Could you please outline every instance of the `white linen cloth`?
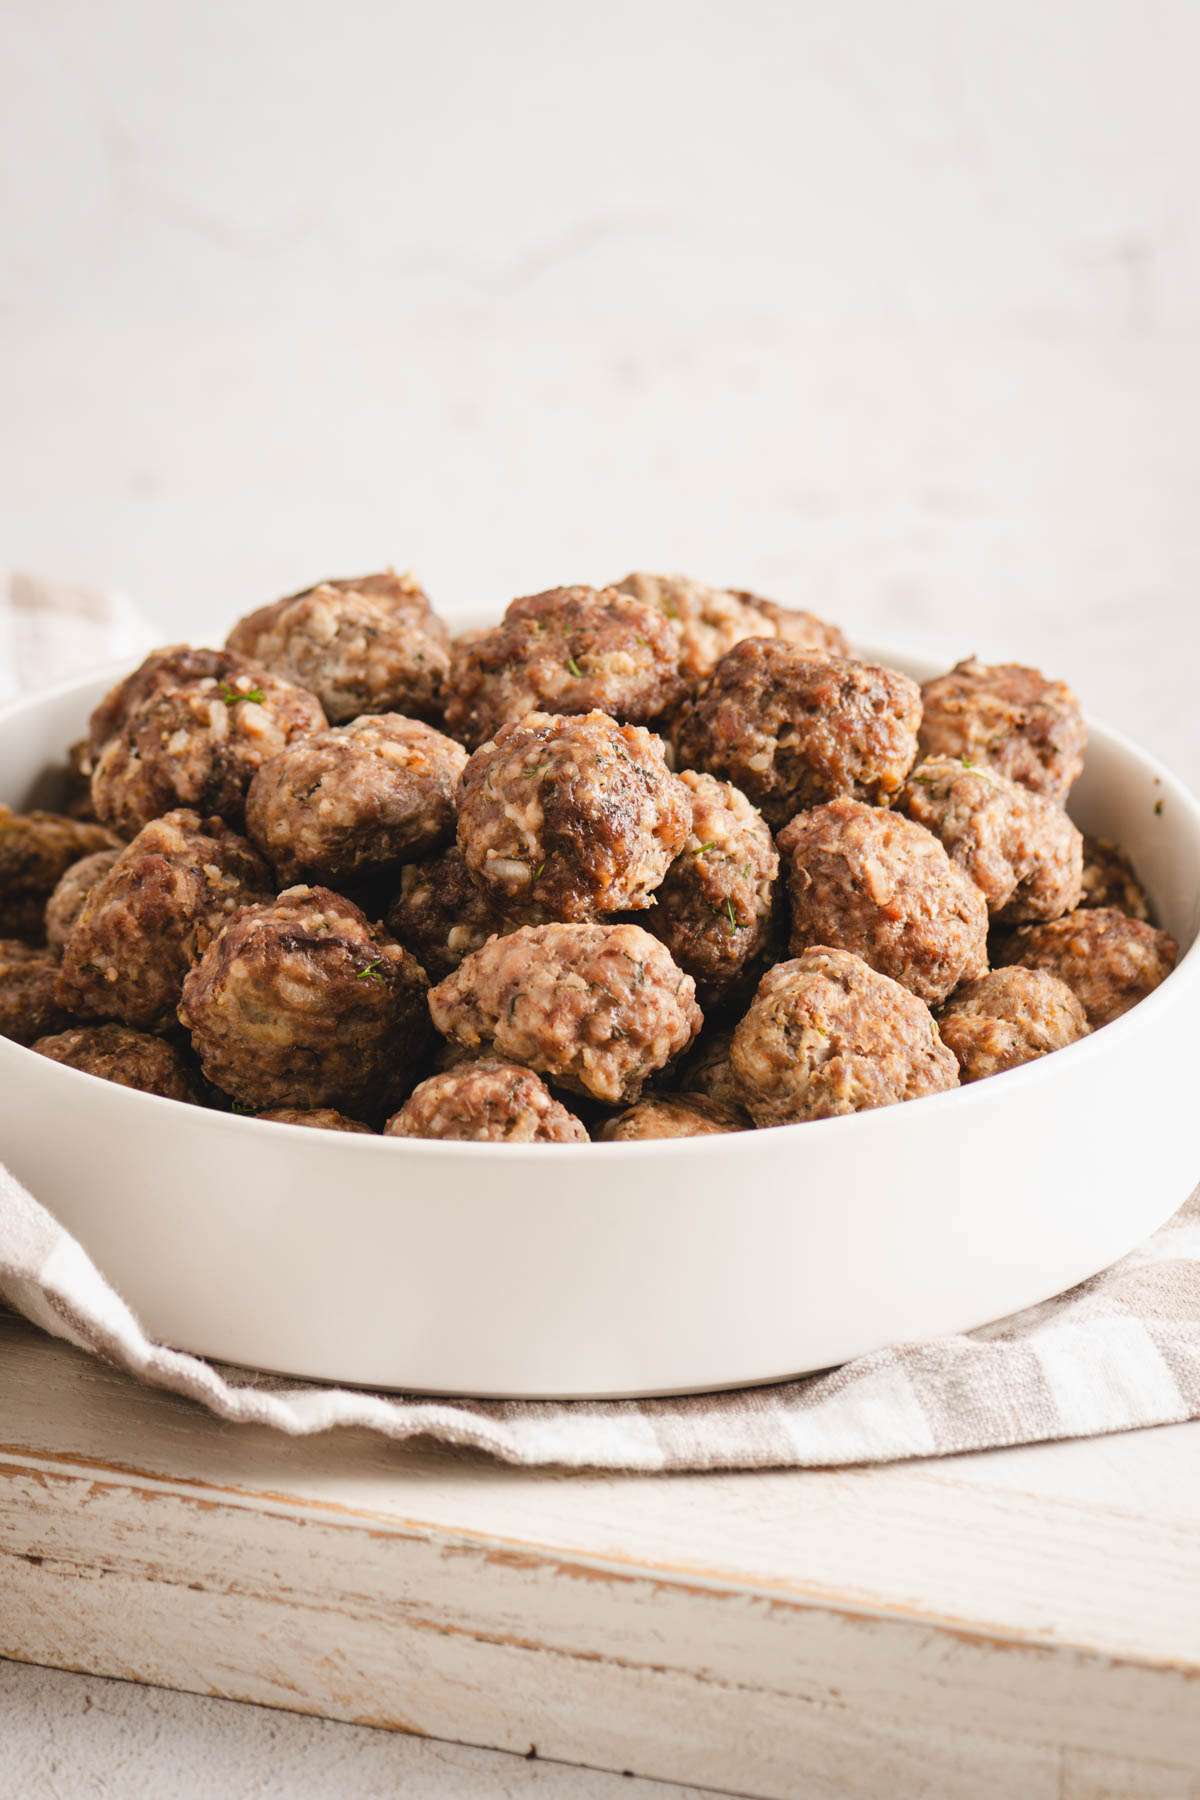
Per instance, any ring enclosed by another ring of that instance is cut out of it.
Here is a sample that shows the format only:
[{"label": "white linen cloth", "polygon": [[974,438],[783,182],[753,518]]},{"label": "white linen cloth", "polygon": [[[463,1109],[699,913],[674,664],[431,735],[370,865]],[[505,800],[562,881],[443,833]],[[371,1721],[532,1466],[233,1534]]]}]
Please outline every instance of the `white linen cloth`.
[{"label": "white linen cloth", "polygon": [[[830,1371],[765,1388],[653,1401],[497,1402],[396,1396],[303,1383],[209,1363],[153,1342],[71,1235],[0,1164],[0,1298],[42,1328],[154,1385],[191,1398],[221,1417],[303,1435],[342,1425],[365,1427],[397,1440],[425,1436],[487,1452],[513,1464],[656,1471],[853,1464],[1116,1431],[1200,1416],[1200,1194],[1139,1251],[1057,1299],[975,1332],[889,1348]],[[26,690],[93,663],[145,648],[146,631],[128,602],[11,576],[0,585],[0,693]]]}]

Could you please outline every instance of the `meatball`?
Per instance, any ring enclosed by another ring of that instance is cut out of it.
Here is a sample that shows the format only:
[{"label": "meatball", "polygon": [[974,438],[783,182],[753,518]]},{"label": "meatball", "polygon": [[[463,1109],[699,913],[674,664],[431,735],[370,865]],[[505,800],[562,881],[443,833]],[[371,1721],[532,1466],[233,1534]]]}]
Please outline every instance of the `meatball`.
[{"label": "meatball", "polygon": [[[734,590],[734,598],[757,609],[774,627],[775,635],[808,650],[831,656],[850,658],[850,649],[844,635],[838,627],[803,609],[790,608],[747,591]],[[770,635],[765,631],[759,631],[758,636]]]},{"label": "meatball", "polygon": [[1112,907],[1079,909],[1063,918],[1018,929],[1000,952],[1002,962],[1043,970],[1064,982],[1080,1001],[1093,1031],[1117,1018],[1147,996],[1170,974],[1178,958],[1178,946],[1171,936]]},{"label": "meatball", "polygon": [[965,756],[988,764],[1013,780],[1061,804],[1082,769],[1087,736],[1079,702],[1065,682],[1047,680],[1038,670],[1015,664],[985,665],[970,657],[942,676],[924,683],[921,693],[924,708],[919,739],[922,757]]},{"label": "meatball", "polygon": [[64,815],[73,819],[92,823],[96,822],[91,796],[91,753],[88,739],[82,739],[71,744],[67,753],[66,767],[63,777],[63,795],[61,806]]},{"label": "meatball", "polygon": [[537,1069],[562,1086],[613,1104],[634,1102],[647,1078],[690,1045],[702,1022],[691,977],[681,971],[660,942],[635,924],[553,924],[523,928],[487,943],[430,993],[430,1012],[439,1031],[468,1048],[490,1044],[498,1055]]},{"label": "meatball", "polygon": [[1082,897],[1079,904],[1087,908],[1114,907],[1135,919],[1149,922],[1151,917],[1148,898],[1129,859],[1119,847],[1108,840],[1085,836],[1083,843]]},{"label": "meatball", "polygon": [[119,733],[97,754],[92,780],[93,800],[98,816],[130,837],[151,820],[181,805],[222,817],[237,827],[242,824],[246,791],[257,769],[296,737],[324,729],[326,719],[313,695],[254,666],[243,662],[227,679],[207,676],[161,686],[130,713]]},{"label": "meatball", "polygon": [[689,769],[678,778],[692,796],[692,829],[654,896],[655,904],[645,924],[664,942],[677,963],[696,980],[698,1001],[706,1009],[738,992],[768,948],[773,934],[774,895],[780,862],[770,832],[760,814],[735,786]]},{"label": "meatball", "polygon": [[598,1134],[598,1142],[612,1142],[680,1138],[730,1133],[749,1129],[749,1122],[745,1114],[700,1093],[662,1094],[649,1096],[603,1124]]},{"label": "meatball", "polygon": [[843,798],[797,816],[779,836],[791,906],[791,951],[796,957],[810,947],[829,946],[856,953],[875,970],[894,979],[929,1003],[940,1002],[961,982],[986,972],[988,915],[983,893],[951,858],[931,831],[901,815]]},{"label": "meatball", "polygon": [[385,1127],[385,1135],[397,1137],[488,1142],[557,1143],[588,1143],[588,1134],[581,1121],[559,1102],[535,1073],[515,1063],[483,1058],[470,1061],[424,1080]]},{"label": "meatball", "polygon": [[161,693],[208,679],[219,684],[231,684],[247,671],[244,659],[228,651],[178,644],[152,651],[136,669],[114,686],[91,714],[87,743],[78,748],[78,768],[92,778],[96,761],[108,743],[123,732],[135,712]]},{"label": "meatball", "polygon": [[454,971],[466,955],[480,948],[488,938],[529,920],[515,918],[501,911],[496,901],[471,879],[461,853],[455,846],[427,862],[407,864],[401,871],[400,889],[387,912],[386,922],[391,933],[415,955],[432,979],[440,980]]},{"label": "meatball", "polygon": [[94,852],[121,847],[121,840],[103,827],[41,810],[21,815],[0,804],[0,937],[19,937],[34,943],[42,943],[45,933],[45,914],[48,898],[69,867]]},{"label": "meatball", "polygon": [[915,759],[920,709],[918,686],[901,674],[876,666],[817,654],[783,639],[747,639],[725,654],[699,693],[681,708],[674,735],[677,764],[704,770],[738,785],[774,827],[782,824],[798,810],[844,794],[874,802],[885,802],[901,785]]},{"label": "meatball", "polygon": [[66,1030],[41,1038],[32,1045],[36,1052],[73,1068],[123,1086],[186,1103],[202,1103],[196,1078],[178,1047],[162,1038],[115,1023]]},{"label": "meatball", "polygon": [[987,766],[974,764],[969,758],[935,757],[921,762],[912,773],[896,804],[908,817],[935,833],[949,854],[983,892],[991,915],[1004,924],[1056,918],[1076,907],[1081,893],[1083,839],[1060,806]]},{"label": "meatball", "polygon": [[939,1019],[940,1035],[959,1061],[960,1081],[965,1084],[1006,1071],[1061,1048],[1087,1035],[1090,1029],[1082,1006],[1066,983],[1041,970],[1013,966],[995,969],[958,989],[942,1010]]},{"label": "meatball", "polygon": [[147,824],[89,890],[64,945],[59,997],[76,1013],[152,1031],[173,1025],[184,978],[194,961],[240,905],[265,897],[271,890],[270,870],[255,849],[217,818],[204,819],[181,808]]},{"label": "meatball", "polygon": [[777,964],[766,974],[747,1013],[733,1034],[730,1061],[742,1102],[759,1127],[806,1121],[866,1110],[953,1088],[958,1084],[957,1059],[942,1041],[929,1008],[913,993],[847,950],[813,947],[794,960]]},{"label": "meatball", "polygon": [[247,832],[267,855],[284,883],[310,877],[339,884],[363,879],[424,856],[452,840],[455,827],[455,787],[468,759],[461,745],[426,724],[386,712],[298,739],[263,765],[252,781],[246,803]]},{"label": "meatball", "polygon": [[185,980],[179,1014],[209,1080],[233,1099],[256,1110],[333,1108],[368,1120],[397,1106],[421,1066],[431,1041],[426,1007],[427,979],[414,958],[348,900],[322,887],[296,886],[271,901],[243,908],[210,945]]},{"label": "meatball", "polygon": [[675,1080],[670,1084],[689,1093],[700,1094],[736,1110],[741,1106],[739,1091],[730,1066],[730,1055],[733,1033],[732,1028],[716,1030],[706,1029],[691,1050],[674,1071]]},{"label": "meatball", "polygon": [[397,712],[414,718],[436,721],[440,716],[449,659],[447,628],[432,610],[426,595],[411,576],[388,571],[370,576],[329,581],[254,611],[235,625],[228,639],[229,648],[253,659],[317,695],[330,721],[341,724],[363,714]]},{"label": "meatball", "polygon": [[255,1114],[260,1121],[274,1122],[312,1128],[370,1135],[374,1135],[370,1127],[351,1118],[332,1108],[305,1109],[284,1107]]},{"label": "meatball", "polygon": [[651,606],[678,626],[680,641],[679,671],[690,685],[707,675],[726,651],[746,637],[776,636],[776,628],[749,596],[739,596],[681,575],[659,575],[638,570],[615,584],[617,590]]},{"label": "meatball", "polygon": [[511,602],[501,623],[490,631],[469,634],[453,643],[445,714],[446,728],[473,748],[488,741],[505,724],[537,711],[577,714],[599,710],[619,720],[643,724],[667,712],[684,690],[679,674],[680,634],[678,626],[652,605],[611,588],[600,590],[580,586],[555,589]]},{"label": "meatball", "polygon": [[14,939],[0,939],[0,1035],[23,1045],[31,1044],[48,1033],[60,1031],[73,1021],[60,1004],[57,993],[58,969],[53,953]]},{"label": "meatball", "polygon": [[89,892],[113,866],[120,852],[116,848],[94,852],[71,865],[60,879],[46,903],[44,919],[46,942],[51,949],[61,952]]},{"label": "meatball", "polygon": [[686,839],[692,812],[689,790],[667,769],[662,741],[643,728],[618,724],[600,711],[578,717],[535,713],[503,728],[471,757],[459,787],[458,843],[470,875],[501,903],[532,903],[561,920],[578,921],[623,911],[645,909]]}]

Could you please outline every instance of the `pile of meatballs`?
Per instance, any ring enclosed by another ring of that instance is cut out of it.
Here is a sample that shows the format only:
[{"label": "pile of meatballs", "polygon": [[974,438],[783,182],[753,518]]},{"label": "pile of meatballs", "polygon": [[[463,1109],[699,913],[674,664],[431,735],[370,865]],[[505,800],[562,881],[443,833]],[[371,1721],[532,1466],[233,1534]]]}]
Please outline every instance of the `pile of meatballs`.
[{"label": "pile of meatballs", "polygon": [[744,591],[638,572],[608,588],[562,587],[511,602],[498,625],[453,637],[417,582],[390,572],[321,584],[243,617],[222,649],[158,649],[103,699],[70,757],[71,789],[62,814],[0,812],[0,1032],[78,1070],[181,1101],[347,1132],[498,1142],[601,1142],[728,1133],[853,1113],[976,1082],[1071,1044],[1125,1012],[1167,977],[1178,955],[1119,848],[1083,839],[1064,809],[1087,739],[1075,694],[1029,667],[967,660],[925,685],[854,656],[836,626]]}]

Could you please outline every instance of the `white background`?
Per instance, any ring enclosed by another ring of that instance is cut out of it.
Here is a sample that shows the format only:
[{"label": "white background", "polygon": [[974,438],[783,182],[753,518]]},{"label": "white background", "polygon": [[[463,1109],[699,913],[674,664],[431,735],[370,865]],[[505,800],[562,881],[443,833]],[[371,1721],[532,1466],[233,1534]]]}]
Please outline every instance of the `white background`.
[{"label": "white background", "polygon": [[[219,637],[238,612],[328,574],[411,565],[447,612],[499,608],[514,594],[561,581],[614,579],[635,565],[684,569],[828,612],[858,637],[1031,660],[1076,682],[1088,704],[1200,779],[1194,675],[1200,642],[1200,240],[1196,204],[1200,7],[1187,0],[956,1],[632,0],[330,5],[309,0],[7,0],[0,32],[5,97],[0,112],[0,563],[130,591],[168,636]],[[313,1729],[272,1721],[266,1791],[322,1792]],[[147,1732],[161,1731],[161,1792],[191,1792],[170,1751],[184,1714],[146,1701]],[[73,1792],[121,1793],[116,1786],[71,1764]]]}]

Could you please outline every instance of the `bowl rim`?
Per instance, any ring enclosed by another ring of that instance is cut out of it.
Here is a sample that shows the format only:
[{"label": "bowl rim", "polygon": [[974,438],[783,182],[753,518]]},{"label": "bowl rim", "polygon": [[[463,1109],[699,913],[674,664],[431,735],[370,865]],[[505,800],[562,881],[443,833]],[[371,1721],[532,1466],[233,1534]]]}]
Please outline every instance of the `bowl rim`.
[{"label": "bowl rim", "polygon": [[[782,1145],[782,1134],[812,1133],[856,1129],[860,1137],[929,1121],[931,1130],[947,1106],[980,1108],[997,1104],[997,1082],[1014,1103],[1022,1088],[1079,1068],[1087,1058],[1117,1054],[1132,1042],[1134,1032],[1151,1029],[1164,1009],[1181,1005],[1200,987],[1200,932],[1159,987],[1117,1019],[1054,1053],[975,1083],[852,1114],[722,1134],[722,1148],[744,1156]],[[199,1127],[238,1132],[268,1124],[281,1131],[344,1146],[347,1154],[486,1159],[502,1153],[507,1165],[515,1159],[541,1164],[579,1158],[600,1149],[609,1157],[628,1159],[692,1158],[713,1150],[712,1136],[581,1143],[483,1143],[464,1140],[427,1140],[298,1125],[195,1105],[105,1081],[105,1101],[116,1107],[181,1109],[206,1121]],[[1086,715],[1089,742],[1094,732],[1150,778],[1163,799],[1182,812],[1200,843],[1200,804],[1181,778],[1122,731]],[[0,707],[0,728],[102,681],[129,673],[128,658],[76,674]],[[71,1095],[71,1083],[87,1083],[94,1100],[97,1077],[37,1055],[32,1048],[0,1036],[0,1072],[11,1058],[13,1076],[34,1063],[49,1082],[65,1081],[64,1097]],[[893,666],[898,662],[931,663],[932,659],[895,648],[865,646],[861,657]]]}]

